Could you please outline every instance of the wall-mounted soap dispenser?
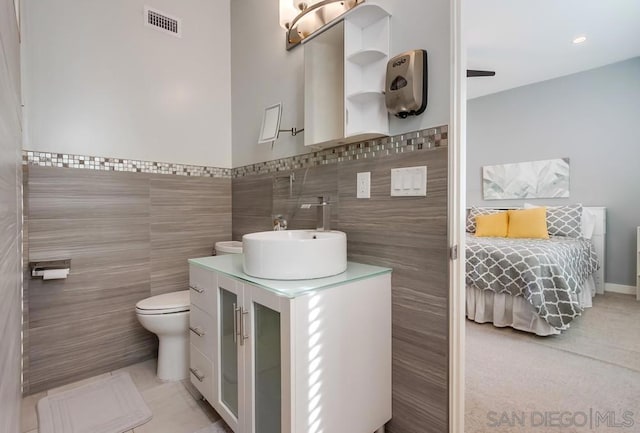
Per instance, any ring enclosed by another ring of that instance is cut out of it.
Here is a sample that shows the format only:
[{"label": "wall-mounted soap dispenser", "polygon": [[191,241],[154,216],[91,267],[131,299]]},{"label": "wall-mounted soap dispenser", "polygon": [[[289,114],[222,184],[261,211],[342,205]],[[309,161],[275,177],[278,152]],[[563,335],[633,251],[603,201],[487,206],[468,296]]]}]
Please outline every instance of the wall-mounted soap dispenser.
[{"label": "wall-mounted soap dispenser", "polygon": [[405,118],[410,115],[418,115],[423,113],[427,107],[428,84],[427,52],[424,50],[413,50],[401,54],[390,59],[387,65],[385,96],[385,100],[388,111],[398,117]]}]

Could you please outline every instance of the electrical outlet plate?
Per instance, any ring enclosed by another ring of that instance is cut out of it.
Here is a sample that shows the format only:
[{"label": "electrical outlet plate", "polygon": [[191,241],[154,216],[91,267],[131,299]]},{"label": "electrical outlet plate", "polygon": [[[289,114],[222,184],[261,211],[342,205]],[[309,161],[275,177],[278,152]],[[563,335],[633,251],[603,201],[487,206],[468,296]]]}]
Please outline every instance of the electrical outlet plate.
[{"label": "electrical outlet plate", "polygon": [[427,166],[417,166],[415,167],[409,167],[393,169],[391,171],[391,187],[390,196],[426,196],[427,182]]},{"label": "electrical outlet plate", "polygon": [[357,174],[357,198],[366,199],[370,198],[370,194],[371,172],[361,172]]}]

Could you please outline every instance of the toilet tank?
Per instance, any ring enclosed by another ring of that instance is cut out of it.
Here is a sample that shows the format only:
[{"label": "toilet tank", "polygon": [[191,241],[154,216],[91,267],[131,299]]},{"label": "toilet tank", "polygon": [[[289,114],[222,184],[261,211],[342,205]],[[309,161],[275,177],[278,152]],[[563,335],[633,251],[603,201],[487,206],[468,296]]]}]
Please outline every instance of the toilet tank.
[{"label": "toilet tank", "polygon": [[220,242],[216,242],[214,247],[215,255],[238,254],[242,254],[242,242],[236,241],[224,241]]}]

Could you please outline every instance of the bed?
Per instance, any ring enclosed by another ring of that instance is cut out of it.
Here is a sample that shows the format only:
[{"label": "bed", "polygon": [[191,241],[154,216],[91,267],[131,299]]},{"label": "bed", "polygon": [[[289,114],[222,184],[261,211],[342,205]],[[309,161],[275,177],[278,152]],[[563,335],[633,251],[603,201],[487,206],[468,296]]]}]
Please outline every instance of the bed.
[{"label": "bed", "polygon": [[[574,319],[583,313],[584,309],[592,306],[592,297],[599,293],[604,293],[604,254],[606,218],[606,209],[602,207],[580,207],[582,214],[582,232],[589,231],[588,237],[552,236],[547,240],[537,239],[485,238],[467,232],[466,247],[466,312],[468,319],[481,323],[491,323],[499,327],[509,327],[543,336],[558,334],[568,329]],[[593,223],[590,229],[583,227],[588,219]]]}]

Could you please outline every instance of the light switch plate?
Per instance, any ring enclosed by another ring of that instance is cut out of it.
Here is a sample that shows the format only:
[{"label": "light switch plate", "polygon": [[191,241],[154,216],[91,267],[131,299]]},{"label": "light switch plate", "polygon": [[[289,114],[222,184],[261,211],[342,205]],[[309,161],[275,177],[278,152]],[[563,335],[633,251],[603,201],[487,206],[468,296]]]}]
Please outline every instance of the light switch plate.
[{"label": "light switch plate", "polygon": [[415,167],[408,167],[393,169],[391,171],[391,196],[426,196],[427,182],[427,166],[417,166]]},{"label": "light switch plate", "polygon": [[370,198],[370,194],[371,172],[361,172],[357,174],[357,198],[361,198],[366,199]]}]

